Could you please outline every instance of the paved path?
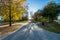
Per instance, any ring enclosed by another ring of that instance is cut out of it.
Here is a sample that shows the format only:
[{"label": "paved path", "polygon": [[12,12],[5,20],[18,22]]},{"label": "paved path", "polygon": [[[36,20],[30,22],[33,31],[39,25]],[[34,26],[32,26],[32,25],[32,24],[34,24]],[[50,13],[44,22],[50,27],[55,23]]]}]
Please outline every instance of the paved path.
[{"label": "paved path", "polygon": [[[14,33],[24,26],[25,25],[29,24],[27,23],[29,22],[25,23],[16,23],[11,25],[16,25],[20,24],[21,26],[16,30],[12,32],[10,32],[0,35],[0,40],[1,40]],[[5,27],[4,24],[3,27]],[[9,26],[8,24],[7,26]]]},{"label": "paved path", "polygon": [[[4,25],[2,24],[1,23],[0,27],[6,27],[10,25],[8,24]],[[11,25],[13,25],[24,24],[26,24],[21,22],[19,23],[15,23]]]},{"label": "paved path", "polygon": [[20,29],[16,32],[3,39],[4,40],[60,40],[60,34],[55,34],[57,33],[50,32],[38,27],[35,23],[28,23],[30,24],[26,25]]}]

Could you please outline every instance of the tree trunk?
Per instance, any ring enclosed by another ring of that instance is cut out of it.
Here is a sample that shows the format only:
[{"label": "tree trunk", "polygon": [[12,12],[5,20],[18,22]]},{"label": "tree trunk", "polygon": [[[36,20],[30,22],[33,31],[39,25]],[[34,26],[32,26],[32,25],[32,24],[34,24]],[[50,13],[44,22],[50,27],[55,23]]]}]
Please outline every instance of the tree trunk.
[{"label": "tree trunk", "polygon": [[9,0],[9,26],[11,26],[11,0]]}]

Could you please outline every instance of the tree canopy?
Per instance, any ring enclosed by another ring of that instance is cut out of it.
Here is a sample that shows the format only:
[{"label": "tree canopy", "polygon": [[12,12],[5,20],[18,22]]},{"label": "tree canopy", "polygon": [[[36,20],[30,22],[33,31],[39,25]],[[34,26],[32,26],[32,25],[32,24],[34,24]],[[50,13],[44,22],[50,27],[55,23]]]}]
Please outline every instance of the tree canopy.
[{"label": "tree canopy", "polygon": [[59,5],[56,3],[52,1],[48,3],[43,9],[44,10],[37,10],[39,11],[35,12],[34,17],[35,20],[43,20],[44,19],[45,20],[46,19],[50,21],[56,20],[58,15],[60,12],[60,5]]},{"label": "tree canopy", "polygon": [[[22,20],[22,16],[27,10],[26,11],[23,7],[23,4],[27,1],[25,0],[17,0],[19,1],[15,0],[10,0],[12,2],[9,4],[9,0],[3,0],[2,0],[3,3],[2,4],[0,7],[1,12],[0,13],[1,14],[3,15],[3,19],[7,21],[9,20],[9,5],[11,6],[11,15],[12,21],[17,20]],[[3,7],[3,5],[4,5],[4,6]]]}]

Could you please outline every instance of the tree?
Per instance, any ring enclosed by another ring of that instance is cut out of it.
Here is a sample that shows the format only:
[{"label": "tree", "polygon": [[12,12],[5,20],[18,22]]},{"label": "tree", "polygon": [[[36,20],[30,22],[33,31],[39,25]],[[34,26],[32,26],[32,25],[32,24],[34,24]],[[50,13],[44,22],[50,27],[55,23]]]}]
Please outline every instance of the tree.
[{"label": "tree", "polygon": [[5,21],[9,21],[9,25],[11,26],[11,22],[13,21],[22,20],[22,15],[23,15],[25,11],[28,11],[23,8],[23,4],[24,4],[26,0],[17,0],[19,1],[15,0],[2,0],[3,2],[2,6],[4,3],[3,9],[1,10],[3,14],[3,20]]},{"label": "tree", "polygon": [[41,21],[42,17],[42,10],[39,9],[38,11],[34,13],[33,17],[35,21]]},{"label": "tree", "polygon": [[44,7],[43,11],[43,15],[41,15],[49,19],[49,21],[53,22],[53,20],[57,18],[58,13],[57,12],[57,4],[55,2],[51,2],[47,4],[48,5]]},{"label": "tree", "polygon": [[28,13],[25,13],[22,18],[24,20],[28,20]]},{"label": "tree", "polygon": [[58,4],[57,9],[57,13],[59,13],[60,15],[60,4]]}]

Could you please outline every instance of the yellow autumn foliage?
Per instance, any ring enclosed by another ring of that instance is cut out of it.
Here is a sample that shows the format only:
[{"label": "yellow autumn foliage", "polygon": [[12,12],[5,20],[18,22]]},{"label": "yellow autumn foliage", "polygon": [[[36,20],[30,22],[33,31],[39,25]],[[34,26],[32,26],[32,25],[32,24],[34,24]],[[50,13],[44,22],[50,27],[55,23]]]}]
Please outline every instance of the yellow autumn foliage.
[{"label": "yellow autumn foliage", "polygon": [[[22,17],[23,15],[27,10],[25,10],[22,5],[26,2],[26,0],[11,0],[11,18],[12,18],[12,21],[15,21],[15,20],[22,20]],[[6,3],[8,3],[9,4],[9,1],[8,0],[5,1],[3,0],[4,3],[6,4],[4,5],[3,10],[1,10],[3,15],[3,18],[4,20],[9,20],[9,5],[7,5]],[[5,3],[5,2],[7,2]],[[3,5],[3,4],[2,5]],[[1,7],[0,8],[1,8]]]}]

